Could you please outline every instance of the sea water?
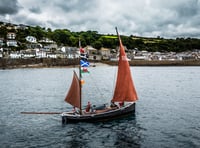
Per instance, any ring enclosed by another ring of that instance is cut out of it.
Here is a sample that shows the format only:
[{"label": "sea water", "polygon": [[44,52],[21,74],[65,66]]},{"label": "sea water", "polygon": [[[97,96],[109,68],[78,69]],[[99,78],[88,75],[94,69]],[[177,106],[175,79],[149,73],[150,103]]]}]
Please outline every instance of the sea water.
[{"label": "sea water", "polygon": [[[139,147],[143,148],[158,147],[177,148],[200,147],[200,90],[200,67],[131,67],[132,75],[139,99],[136,105],[136,112],[130,117],[109,122],[93,123],[82,123],[62,125],[60,114],[51,115],[21,114],[21,112],[59,112],[72,110],[72,107],[64,102],[65,95],[70,86],[74,68],[50,68],[28,69],[18,69],[0,70],[0,147],[4,148],[11,147],[15,148],[30,147],[50,147],[55,148],[59,147],[70,148],[81,147],[85,148],[118,147]],[[90,73],[83,74],[83,78],[85,82],[83,86],[83,105],[89,101],[94,104],[110,103],[115,85],[114,81],[116,78],[117,67],[113,66],[103,66],[89,68]]]}]

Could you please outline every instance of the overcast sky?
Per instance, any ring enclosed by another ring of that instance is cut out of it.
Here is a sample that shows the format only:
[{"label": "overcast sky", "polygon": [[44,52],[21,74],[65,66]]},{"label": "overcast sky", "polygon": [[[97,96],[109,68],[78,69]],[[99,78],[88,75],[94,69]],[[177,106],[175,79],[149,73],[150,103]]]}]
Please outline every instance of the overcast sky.
[{"label": "overcast sky", "polygon": [[133,35],[149,37],[156,37],[158,36],[167,38],[186,37],[196,37],[200,38],[200,0],[0,0],[0,20],[17,24],[23,24],[35,26],[37,25],[43,27],[54,29],[68,29],[74,32],[91,30],[92,31],[98,31],[98,33],[109,34],[115,34],[115,26],[117,26],[120,34],[127,35]]}]

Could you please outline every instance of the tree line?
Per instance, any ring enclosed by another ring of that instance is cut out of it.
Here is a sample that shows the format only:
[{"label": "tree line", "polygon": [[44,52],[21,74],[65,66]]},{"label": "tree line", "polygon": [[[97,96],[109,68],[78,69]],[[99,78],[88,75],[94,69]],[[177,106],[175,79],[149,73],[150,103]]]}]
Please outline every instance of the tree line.
[{"label": "tree line", "polygon": [[[16,34],[16,40],[17,40],[19,44],[20,45],[13,50],[21,50],[26,48],[26,46],[25,46],[27,42],[25,38],[28,36],[33,36],[37,38],[37,40],[40,40],[44,38],[48,38],[54,41],[59,45],[57,46],[65,46],[78,47],[79,45],[79,39],[81,42],[81,46],[84,47],[87,45],[90,45],[97,49],[99,49],[102,47],[114,49],[118,44],[118,40],[116,35],[110,34],[104,35],[106,34],[100,34],[96,31],[94,31],[88,30],[90,31],[73,32],[67,29],[61,29],[51,30],[51,28],[43,28],[39,26],[33,27],[28,26],[28,29],[22,29],[14,30],[16,29],[8,30],[5,26],[1,26],[0,31],[0,38],[6,38],[8,32],[15,32]],[[121,35],[121,38],[123,43],[127,48],[128,49],[132,49],[145,50],[151,52],[163,52],[168,51],[177,52],[190,51],[196,49],[200,49],[200,39],[196,38],[183,38],[169,39],[165,39],[160,37],[152,38],[139,37],[131,35],[129,36],[125,36]]]}]

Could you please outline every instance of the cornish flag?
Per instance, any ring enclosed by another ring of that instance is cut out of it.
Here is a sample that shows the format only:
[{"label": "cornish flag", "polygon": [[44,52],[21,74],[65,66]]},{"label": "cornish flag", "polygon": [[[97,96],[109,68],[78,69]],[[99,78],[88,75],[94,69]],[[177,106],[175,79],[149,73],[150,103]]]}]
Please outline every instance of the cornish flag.
[{"label": "cornish flag", "polygon": [[80,60],[80,63],[81,67],[89,67],[89,65],[90,65],[88,61]]}]

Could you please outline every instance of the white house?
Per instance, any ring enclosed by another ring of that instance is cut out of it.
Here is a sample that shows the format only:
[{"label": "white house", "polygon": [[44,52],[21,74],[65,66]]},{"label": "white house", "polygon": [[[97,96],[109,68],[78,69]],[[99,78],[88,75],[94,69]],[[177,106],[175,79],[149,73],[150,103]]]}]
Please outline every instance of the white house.
[{"label": "white house", "polygon": [[15,40],[16,37],[16,33],[10,32],[8,32],[7,35],[7,39],[11,40]]},{"label": "white house", "polygon": [[102,56],[110,56],[110,49],[106,48],[103,48],[103,46],[100,50]]},{"label": "white house", "polygon": [[12,47],[17,47],[17,41],[15,40],[16,36],[16,33],[12,32],[8,32],[7,35],[7,39],[6,43],[8,47],[14,46]]},{"label": "white house", "polygon": [[57,55],[54,53],[47,53],[47,58],[57,58]]},{"label": "white house", "polygon": [[36,43],[37,41],[38,40],[34,37],[32,36],[28,36],[25,38],[28,42],[32,43]]},{"label": "white house", "polygon": [[58,48],[57,44],[48,44],[47,46],[46,44],[43,48],[48,51],[52,49],[57,49]]},{"label": "white house", "polygon": [[41,40],[37,42],[46,43],[56,43],[54,41],[49,39],[50,38],[44,38]]},{"label": "white house", "polygon": [[22,54],[20,53],[12,53],[8,56],[13,59],[18,59],[22,57]]},{"label": "white house", "polygon": [[101,55],[103,60],[107,60],[110,59],[110,49],[106,48],[103,48],[103,46],[100,50]]},{"label": "white house", "polygon": [[140,56],[134,56],[133,59],[136,60],[148,60],[148,57],[142,55]]},{"label": "white house", "polygon": [[87,46],[85,47],[86,53],[87,51],[89,55],[96,54],[97,53],[97,49],[96,49],[91,46]]},{"label": "white house", "polygon": [[4,39],[2,38],[0,38],[0,46],[3,46],[4,44]]},{"label": "white house", "polygon": [[8,47],[12,46],[17,47],[17,41],[15,40],[7,40],[6,44],[7,44]]},{"label": "white house", "polygon": [[39,58],[46,58],[47,56],[47,55],[46,51],[41,50],[37,49],[36,50],[36,57]]}]

